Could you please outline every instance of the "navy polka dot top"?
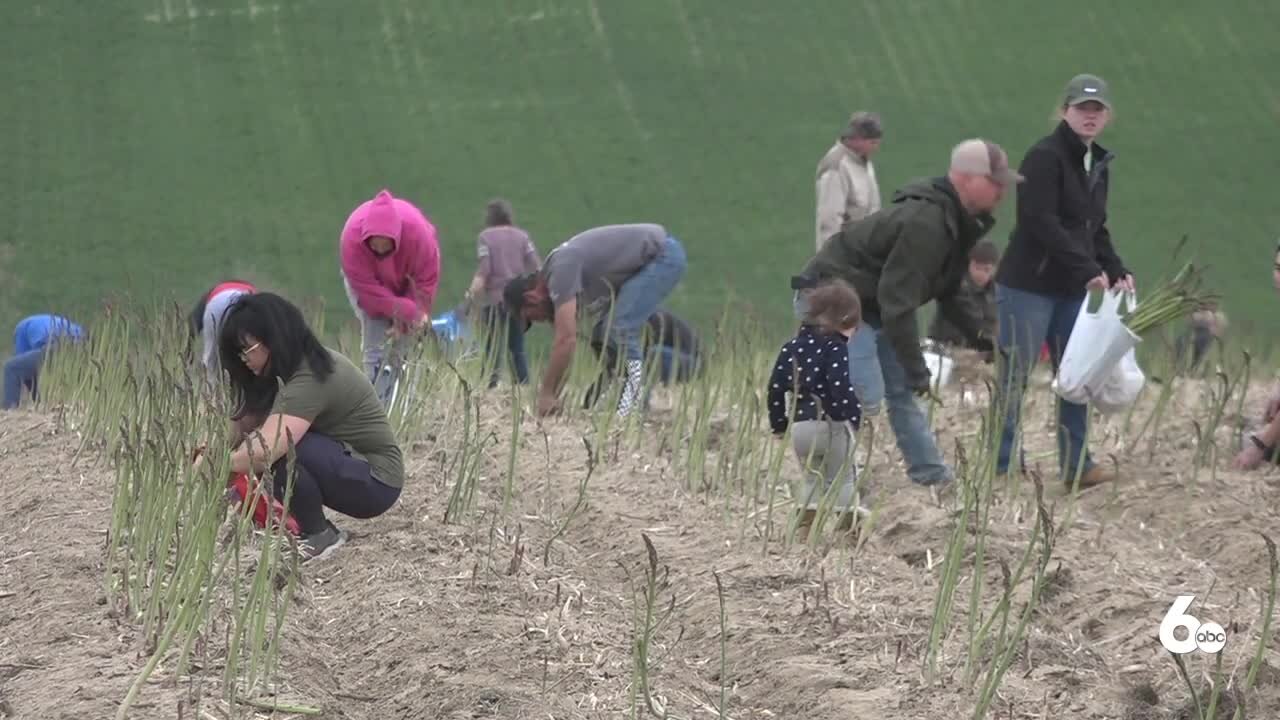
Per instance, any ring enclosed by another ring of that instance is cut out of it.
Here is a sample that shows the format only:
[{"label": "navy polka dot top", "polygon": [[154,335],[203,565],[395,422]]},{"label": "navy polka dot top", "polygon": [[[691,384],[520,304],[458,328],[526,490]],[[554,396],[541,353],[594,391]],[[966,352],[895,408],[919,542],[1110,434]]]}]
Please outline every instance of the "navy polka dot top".
[{"label": "navy polka dot top", "polygon": [[861,405],[850,383],[847,340],[839,334],[825,334],[820,329],[806,324],[802,326],[797,336],[783,345],[771,373],[767,394],[768,409],[771,428],[774,433],[784,433],[787,427],[791,409],[787,402],[787,395],[792,394],[796,400],[795,421],[825,419],[850,422],[856,431],[861,421]]}]

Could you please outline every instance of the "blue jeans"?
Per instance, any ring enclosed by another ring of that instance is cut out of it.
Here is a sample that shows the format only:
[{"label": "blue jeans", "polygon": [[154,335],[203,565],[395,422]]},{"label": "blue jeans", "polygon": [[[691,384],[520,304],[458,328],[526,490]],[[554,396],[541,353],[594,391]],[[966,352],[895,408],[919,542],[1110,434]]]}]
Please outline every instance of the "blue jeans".
[{"label": "blue jeans", "polygon": [[[906,382],[906,373],[889,341],[883,338],[880,318],[873,313],[865,313],[863,321],[848,343],[849,376],[857,394],[865,418],[878,415],[882,404],[887,402],[890,427],[894,433],[897,445],[908,466],[908,477],[916,484],[927,486],[953,481],[953,471],[946,465],[929,426],[927,417]],[[807,311],[807,303],[802,293],[797,292],[793,299],[796,316],[801,319]]]},{"label": "blue jeans", "polygon": [[684,248],[676,238],[668,235],[662,252],[621,285],[612,310],[613,316],[609,328],[609,336],[615,345],[623,349],[623,357],[629,362],[642,362],[644,357],[641,342],[641,333],[650,316],[655,312],[683,277],[687,268],[687,258]]},{"label": "blue jeans", "polygon": [[[1013,445],[1019,431],[1019,415],[1028,378],[1044,343],[1049,345],[1052,368],[1056,372],[1086,294],[1082,292],[1079,296],[1051,296],[1012,289],[996,284],[999,332],[998,377],[998,407],[1003,407],[1004,423],[997,464],[997,473],[1007,473]],[[1083,474],[1094,466],[1086,446],[1088,411],[1087,405],[1072,403],[1058,398],[1058,455],[1060,470],[1064,479],[1073,479],[1077,470]],[[1020,465],[1025,465],[1025,460],[1020,458]]]},{"label": "blue jeans", "polygon": [[42,348],[17,355],[5,362],[4,369],[4,386],[3,409],[13,409],[19,406],[24,387],[30,391],[34,400],[37,396],[38,376],[46,350]]}]

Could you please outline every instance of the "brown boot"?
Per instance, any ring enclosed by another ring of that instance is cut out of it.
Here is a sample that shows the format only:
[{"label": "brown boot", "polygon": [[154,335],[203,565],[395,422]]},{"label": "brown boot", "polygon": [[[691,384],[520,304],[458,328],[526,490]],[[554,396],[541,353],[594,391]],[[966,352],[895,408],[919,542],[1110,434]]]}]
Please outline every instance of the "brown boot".
[{"label": "brown boot", "polygon": [[804,510],[801,514],[796,530],[795,541],[800,544],[807,543],[812,524],[816,518],[817,510]]},{"label": "brown boot", "polygon": [[[1116,479],[1114,473],[1110,473],[1106,471],[1100,466],[1094,466],[1080,476],[1079,483],[1079,488],[1083,489],[1095,487],[1103,484],[1112,482]],[[1072,490],[1073,478],[1066,478],[1065,483],[1068,491]]]}]

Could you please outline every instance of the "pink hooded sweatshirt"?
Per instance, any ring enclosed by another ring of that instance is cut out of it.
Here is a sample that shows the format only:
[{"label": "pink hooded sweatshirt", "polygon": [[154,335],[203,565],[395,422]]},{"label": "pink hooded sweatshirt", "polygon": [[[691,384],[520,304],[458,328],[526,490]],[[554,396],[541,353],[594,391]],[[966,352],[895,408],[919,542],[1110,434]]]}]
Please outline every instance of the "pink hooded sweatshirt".
[{"label": "pink hooded sweatshirt", "polygon": [[[435,228],[417,207],[383,189],[372,199],[361,204],[349,216],[341,234],[340,253],[342,270],[360,308],[371,317],[389,318],[404,323],[430,312],[437,289],[440,271],[440,253]],[[375,255],[366,242],[372,236],[384,236],[393,239],[393,250],[384,256]]]}]

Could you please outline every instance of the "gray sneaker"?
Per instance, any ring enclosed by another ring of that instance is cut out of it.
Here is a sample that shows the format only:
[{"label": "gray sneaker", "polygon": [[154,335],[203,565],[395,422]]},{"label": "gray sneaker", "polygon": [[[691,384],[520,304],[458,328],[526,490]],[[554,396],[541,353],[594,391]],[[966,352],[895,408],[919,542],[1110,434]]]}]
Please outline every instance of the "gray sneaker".
[{"label": "gray sneaker", "polygon": [[328,526],[323,531],[301,537],[299,544],[299,555],[303,563],[325,559],[346,542],[347,534],[335,526],[332,522],[328,522]]}]

